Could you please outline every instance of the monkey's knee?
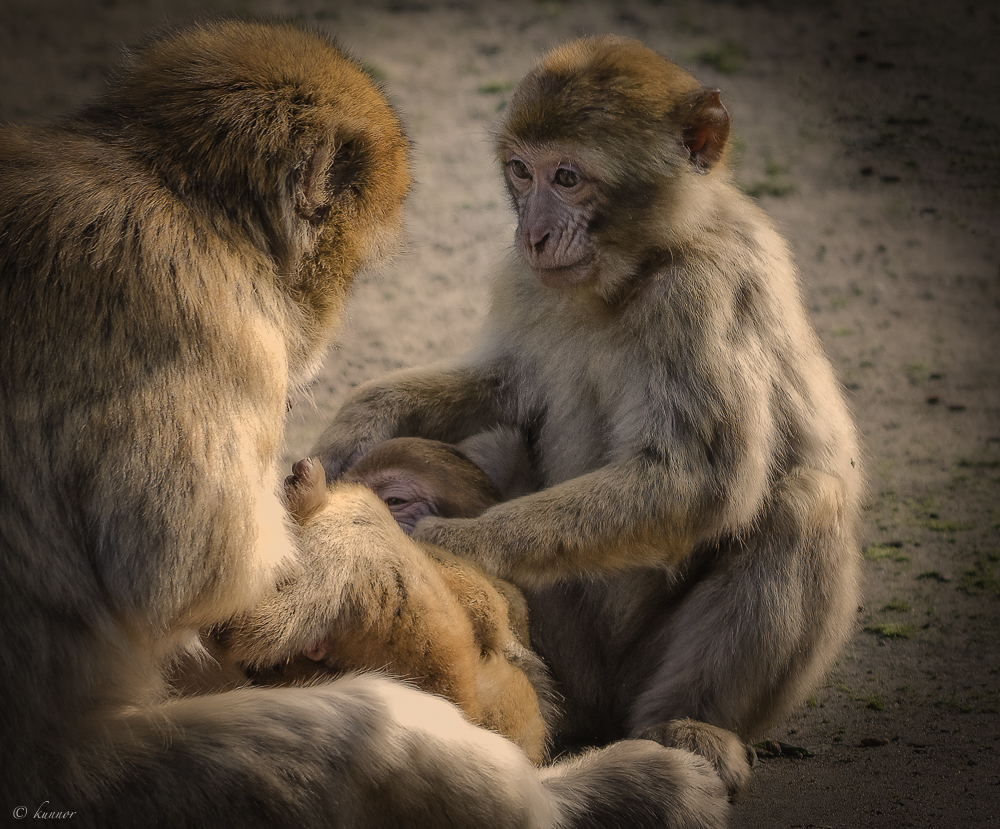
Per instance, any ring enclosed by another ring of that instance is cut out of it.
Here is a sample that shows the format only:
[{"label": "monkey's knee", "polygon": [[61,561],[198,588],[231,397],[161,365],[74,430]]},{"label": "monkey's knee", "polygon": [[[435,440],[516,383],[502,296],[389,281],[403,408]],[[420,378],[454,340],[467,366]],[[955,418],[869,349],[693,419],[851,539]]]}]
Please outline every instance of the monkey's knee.
[{"label": "monkey's knee", "polygon": [[710,761],[727,789],[730,800],[737,801],[743,798],[749,789],[752,775],[751,765],[755,757],[752,747],[745,743],[734,733],[709,724],[691,719],[679,719],[663,722],[646,728],[631,736],[636,738],[653,740],[665,746],[685,749]]},{"label": "monkey's knee", "polygon": [[292,469],[292,475],[285,478],[285,491],[286,505],[289,511],[300,524],[304,522],[318,511],[326,504],[328,497],[325,473],[322,465],[308,457],[295,463]]}]

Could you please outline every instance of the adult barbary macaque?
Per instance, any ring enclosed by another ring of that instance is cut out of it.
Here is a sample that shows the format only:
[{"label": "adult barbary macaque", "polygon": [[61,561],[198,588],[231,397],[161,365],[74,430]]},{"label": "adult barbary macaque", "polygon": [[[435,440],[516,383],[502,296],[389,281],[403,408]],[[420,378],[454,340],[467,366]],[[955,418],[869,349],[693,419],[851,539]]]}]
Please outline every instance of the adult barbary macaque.
[{"label": "adult barbary macaque", "polygon": [[529,649],[527,610],[523,595],[512,585],[487,576],[474,565],[436,546],[397,537],[392,532],[382,545],[360,537],[350,545],[353,555],[343,557],[344,539],[357,534],[357,517],[371,513],[369,524],[378,526],[382,518],[361,487],[374,490],[404,530],[411,530],[419,516],[474,517],[500,500],[492,481],[454,446],[415,438],[397,438],[375,448],[328,490],[322,466],[307,459],[296,463],[286,485],[288,509],[300,524],[299,545],[339,558],[341,589],[325,601],[337,612],[329,632],[280,664],[255,666],[255,642],[242,643],[239,630],[224,636],[227,658],[249,663],[252,680],[265,684],[293,684],[354,670],[382,670],[455,702],[472,721],[512,739],[537,764],[546,759],[548,724],[555,716],[551,681],[543,662]]},{"label": "adult barbary macaque", "polygon": [[785,714],[825,669],[850,631],[857,601],[858,550],[855,531],[861,485],[855,432],[831,368],[806,318],[786,246],[761,210],[733,186],[723,160],[731,122],[717,90],[703,89],[688,73],[636,42],[609,37],[576,41],[552,52],[523,81],[506,110],[496,147],[518,223],[514,245],[520,255],[495,280],[491,310],[477,346],[463,359],[426,369],[406,370],[361,386],[351,395],[315,448],[331,479],[371,445],[402,432],[452,442],[500,425],[521,430],[543,488],[468,519],[424,518],[413,535],[442,546],[527,589],[533,643],[548,662],[566,701],[559,745],[599,744],[624,736],[646,736],[711,758],[734,796],[747,786],[750,771],[742,743]]},{"label": "adult barbary macaque", "polygon": [[77,826],[247,827],[556,826],[635,825],[644,827],[722,825],[726,808],[718,779],[708,765],[691,772],[689,754],[644,741],[628,741],[540,771],[511,742],[468,723],[452,704],[385,678],[355,675],[307,688],[245,688],[221,694],[169,698],[161,676],[174,651],[197,643],[196,631],[270,607],[281,625],[253,631],[279,658],[298,652],[327,630],[329,585],[336,586],[338,557],[354,555],[352,544],[410,543],[372,492],[359,499],[355,533],[335,555],[311,555],[281,503],[276,461],[289,391],[310,377],[335,326],[354,271],[383,259],[396,242],[407,178],[407,143],[397,118],[369,77],[326,38],[288,26],[223,23],[170,34],[136,53],[99,102],[53,126],[4,127],[0,134],[0,671],[4,808],[44,802],[54,812],[72,811]]}]

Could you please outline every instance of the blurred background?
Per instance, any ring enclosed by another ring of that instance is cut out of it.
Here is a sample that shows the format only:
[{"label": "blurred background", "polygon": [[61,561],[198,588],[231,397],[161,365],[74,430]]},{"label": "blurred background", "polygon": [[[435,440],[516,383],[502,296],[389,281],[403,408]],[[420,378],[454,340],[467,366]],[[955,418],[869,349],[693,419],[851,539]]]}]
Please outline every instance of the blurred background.
[{"label": "blurred background", "polygon": [[1000,10],[981,3],[832,0],[680,0],[433,2],[263,0],[4,0],[0,8],[0,122],[22,122],[65,114],[99,92],[125,49],[161,29],[221,15],[290,18],[331,33],[384,84],[415,145],[406,248],[388,269],[359,279],[341,334],[320,378],[297,398],[288,423],[285,465],[304,455],[353,385],[392,369],[452,356],[467,348],[486,311],[490,273],[509,247],[513,226],[491,148],[491,129],[517,81],[546,49],[575,36],[612,32],[641,39],[721,91],[734,123],[729,159],[739,186],[759,200],[789,240],[802,273],[803,297],[853,406],[865,444],[864,466],[870,483],[864,530],[865,594],[856,636],[821,688],[761,742],[753,792],[734,811],[734,825],[746,827],[987,827],[1000,821],[1000,293]]}]

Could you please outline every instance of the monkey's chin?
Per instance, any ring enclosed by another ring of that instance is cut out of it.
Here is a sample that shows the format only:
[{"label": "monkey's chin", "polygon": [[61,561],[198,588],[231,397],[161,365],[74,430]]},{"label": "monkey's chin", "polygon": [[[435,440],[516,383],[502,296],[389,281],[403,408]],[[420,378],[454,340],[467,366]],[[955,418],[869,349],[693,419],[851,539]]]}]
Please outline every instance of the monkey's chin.
[{"label": "monkey's chin", "polygon": [[570,266],[555,268],[531,268],[536,277],[544,286],[552,288],[564,288],[576,285],[584,281],[590,273],[589,263],[581,262]]}]

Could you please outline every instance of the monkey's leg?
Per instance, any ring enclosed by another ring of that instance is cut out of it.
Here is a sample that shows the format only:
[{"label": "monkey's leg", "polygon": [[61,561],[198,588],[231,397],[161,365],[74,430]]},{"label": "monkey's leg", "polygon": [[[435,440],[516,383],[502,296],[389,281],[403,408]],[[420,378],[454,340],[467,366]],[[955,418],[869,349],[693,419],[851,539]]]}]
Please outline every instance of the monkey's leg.
[{"label": "monkey's leg", "polygon": [[644,735],[701,753],[713,760],[731,792],[740,792],[748,780],[747,756],[736,739],[719,728],[748,741],[784,715],[804,695],[830,663],[852,627],[857,603],[853,537],[835,526],[819,531],[809,527],[786,528],[779,532],[766,533],[750,547],[733,543],[720,553],[718,566],[692,589],[653,642],[659,666],[633,706],[628,726],[632,736]]},{"label": "monkey's leg", "polygon": [[795,628],[802,624],[802,608],[782,597],[798,591],[793,584],[781,584],[760,550],[729,550],[716,570],[697,583],[665,621],[659,635],[649,640],[644,656],[658,666],[631,708],[626,730],[630,735],[693,751],[711,760],[734,800],[745,794],[750,782],[749,756],[743,741],[758,730],[760,720],[771,717],[768,702],[785,681]]},{"label": "monkey's leg", "polygon": [[92,778],[83,792],[58,792],[58,803],[77,810],[76,822],[89,827],[133,825],[138,816],[150,827],[274,827],[339,826],[366,829],[429,826],[467,827],[554,826],[561,810],[521,752],[509,742],[469,724],[452,704],[394,682],[370,676],[356,676],[308,689],[246,689],[219,695],[188,698],[102,723],[102,740],[91,745],[79,764]]}]

